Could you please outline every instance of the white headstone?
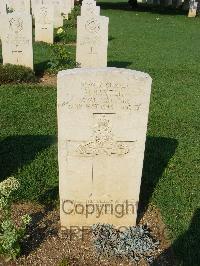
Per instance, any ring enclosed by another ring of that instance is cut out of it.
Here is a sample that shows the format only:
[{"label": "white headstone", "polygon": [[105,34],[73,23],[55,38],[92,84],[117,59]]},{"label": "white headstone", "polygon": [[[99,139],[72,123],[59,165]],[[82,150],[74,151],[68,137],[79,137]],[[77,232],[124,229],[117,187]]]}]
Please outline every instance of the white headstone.
[{"label": "white headstone", "polygon": [[37,7],[38,6],[42,5],[43,4],[43,0],[31,0],[31,12],[34,17],[35,10]]},{"label": "white headstone", "polygon": [[6,6],[6,2],[4,0],[0,0],[0,15],[5,15],[7,13]]},{"label": "white headstone", "polygon": [[2,34],[2,46],[3,64],[10,63],[10,64],[23,65],[29,67],[33,69],[33,58],[32,35],[32,18],[30,14],[14,12],[7,15],[3,16],[2,22],[4,26],[4,30]]},{"label": "white headstone", "polygon": [[149,75],[138,71],[113,68],[100,68],[98,69],[76,69],[59,72],[57,88],[58,134],[59,187],[60,193],[60,211],[61,225],[63,229],[72,226],[89,226],[95,223],[110,223],[116,226],[128,226],[135,225],[136,222],[143,163],[148,117],[151,88],[151,79]]},{"label": "white headstone", "polygon": [[74,9],[74,0],[71,0],[71,9]]},{"label": "white headstone", "polygon": [[190,3],[188,17],[196,17],[197,10],[198,2],[197,2],[193,0],[191,0]]},{"label": "white headstone", "polygon": [[109,18],[102,16],[92,16],[87,17],[83,15],[77,17],[77,41],[76,56],[76,60],[80,65],[82,67],[107,67],[107,58],[108,36],[108,28]]},{"label": "white headstone", "polygon": [[[0,0],[0,22],[2,19],[2,15],[6,15],[7,14],[6,3],[4,0]],[[4,28],[4,26],[2,22],[0,24],[0,40],[1,38],[2,32]]]},{"label": "white headstone", "polygon": [[96,2],[94,0],[90,1],[92,0],[88,1],[90,0],[85,0],[82,2],[81,11],[81,16],[86,16],[87,18],[91,16],[96,16],[100,15],[100,7],[98,6],[96,6]]},{"label": "white headstone", "polygon": [[[53,3],[54,9],[54,26],[55,28],[62,27],[63,25],[63,18],[62,14],[65,12],[63,12],[63,8],[62,1],[60,0],[51,0],[52,5]],[[48,3],[49,1],[50,0],[45,0],[45,3]]]},{"label": "white headstone", "polygon": [[54,13],[53,4],[43,5],[45,4],[36,6],[35,11],[35,41],[42,41],[48,43],[53,43],[54,37],[53,17]]},{"label": "white headstone", "polygon": [[68,15],[71,11],[71,0],[70,1],[68,0],[62,0],[61,4],[62,6],[62,12],[65,19],[68,19]]},{"label": "white headstone", "polygon": [[26,13],[30,14],[30,0],[10,0],[10,8],[14,10],[16,12],[28,12]]}]

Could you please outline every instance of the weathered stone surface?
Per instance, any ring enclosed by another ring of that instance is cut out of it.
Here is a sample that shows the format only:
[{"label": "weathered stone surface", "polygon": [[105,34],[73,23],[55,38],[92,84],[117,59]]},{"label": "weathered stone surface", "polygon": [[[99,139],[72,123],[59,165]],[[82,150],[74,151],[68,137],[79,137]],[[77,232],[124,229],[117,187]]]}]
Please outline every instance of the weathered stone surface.
[{"label": "weathered stone surface", "polygon": [[5,15],[7,13],[6,8],[6,2],[3,0],[1,0],[0,3],[0,15]]},{"label": "weathered stone surface", "polygon": [[107,67],[107,58],[108,36],[108,28],[109,18],[102,16],[77,16],[77,41],[76,56],[76,60],[80,65],[82,67]]},{"label": "weathered stone surface", "polygon": [[42,41],[48,43],[53,43],[53,37],[54,33],[53,20],[54,11],[53,6],[50,2],[50,4],[37,5],[35,9],[35,41]]},{"label": "weathered stone surface", "polygon": [[29,14],[30,14],[30,0],[9,0],[9,7],[15,11],[18,12],[25,12]]},{"label": "weathered stone surface", "polygon": [[28,67],[33,68],[33,59],[32,36],[32,18],[30,14],[14,12],[7,15],[2,16],[2,21],[4,26],[4,30],[2,34],[2,46],[3,64],[10,63],[10,64],[23,65]]},{"label": "weathered stone surface", "polygon": [[74,9],[74,0],[71,0],[71,9]]},{"label": "weathered stone surface", "polygon": [[36,7],[41,5],[45,3],[42,3],[45,1],[42,0],[31,0],[31,12],[34,17],[35,9],[38,8]]},{"label": "weathered stone surface", "polygon": [[63,229],[72,226],[89,226],[95,223],[110,223],[116,226],[126,226],[135,225],[136,221],[144,154],[151,87],[151,79],[149,75],[144,73],[131,70],[112,68],[101,68],[97,69],[76,69],[58,72],[58,90],[57,99],[58,121],[58,157],[59,163],[60,207],[61,225]]},{"label": "weathered stone surface", "polygon": [[[0,20],[2,20],[2,15],[6,15],[7,13],[6,6],[6,2],[3,0],[1,0],[0,3]],[[4,28],[4,27],[3,23],[0,23],[0,40],[1,38],[2,32]]]},{"label": "weathered stone surface", "polygon": [[96,6],[96,2],[93,0],[85,0],[82,2],[81,11],[81,16],[86,16],[84,17],[88,18],[92,16],[96,16],[100,15],[100,7],[98,6]]}]

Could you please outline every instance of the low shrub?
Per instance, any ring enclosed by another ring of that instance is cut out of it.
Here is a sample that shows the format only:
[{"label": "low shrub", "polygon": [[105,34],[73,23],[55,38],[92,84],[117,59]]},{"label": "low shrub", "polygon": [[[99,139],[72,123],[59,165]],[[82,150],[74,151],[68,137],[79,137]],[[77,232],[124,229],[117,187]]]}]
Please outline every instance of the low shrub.
[{"label": "low shrub", "polygon": [[54,44],[56,45],[52,45],[52,54],[51,59],[48,63],[49,69],[46,71],[50,73],[54,73],[54,74],[61,70],[66,69],[74,68],[77,67],[76,61],[74,59],[71,54],[67,49],[66,46],[57,44],[58,45]]},{"label": "low shrub", "polygon": [[20,226],[16,226],[12,219],[11,209],[12,201],[12,193],[18,189],[20,185],[18,181],[18,180],[13,177],[9,177],[9,178],[5,180],[0,183],[0,239],[0,254],[4,256],[6,260],[14,259],[18,256],[19,256],[21,249],[20,245],[22,240],[25,236],[26,232],[26,228],[29,223],[30,223],[31,219],[29,215],[23,215],[21,218],[21,224]]},{"label": "low shrub", "polygon": [[0,64],[0,85],[3,84],[15,82],[21,83],[24,82],[35,82],[36,80],[35,74],[33,70],[30,68],[24,66],[18,65],[6,64],[4,65]]}]

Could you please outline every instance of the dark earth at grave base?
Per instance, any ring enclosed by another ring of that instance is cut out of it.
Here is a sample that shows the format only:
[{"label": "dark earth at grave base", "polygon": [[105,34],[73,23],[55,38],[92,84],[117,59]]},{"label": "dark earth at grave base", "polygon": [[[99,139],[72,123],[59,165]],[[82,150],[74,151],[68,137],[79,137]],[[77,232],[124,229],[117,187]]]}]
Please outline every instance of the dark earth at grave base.
[{"label": "dark earth at grave base", "polygon": [[[13,205],[13,217],[17,224],[19,218],[24,214],[31,214],[32,220],[28,230],[28,237],[22,242],[22,255],[15,261],[5,262],[1,257],[0,261],[0,265],[10,265],[8,266],[17,265],[37,265],[76,266],[86,265],[91,266],[99,265],[106,266],[114,266],[120,265],[124,266],[133,265],[137,265],[125,259],[109,258],[103,258],[98,256],[92,244],[91,237],[91,232],[86,232],[83,236],[80,234],[73,235],[68,232],[60,232],[59,215],[58,208],[45,207],[30,203],[24,203],[22,204],[17,204]],[[145,213],[139,215],[140,219],[139,224],[145,224],[150,228],[152,236],[160,241],[160,245],[158,251],[154,254],[155,260],[155,265],[175,265],[175,259],[172,251],[170,248],[170,241],[167,240],[166,233],[166,229],[158,210],[151,206],[150,206]],[[138,264],[139,266],[150,265],[145,260],[141,260]]]}]

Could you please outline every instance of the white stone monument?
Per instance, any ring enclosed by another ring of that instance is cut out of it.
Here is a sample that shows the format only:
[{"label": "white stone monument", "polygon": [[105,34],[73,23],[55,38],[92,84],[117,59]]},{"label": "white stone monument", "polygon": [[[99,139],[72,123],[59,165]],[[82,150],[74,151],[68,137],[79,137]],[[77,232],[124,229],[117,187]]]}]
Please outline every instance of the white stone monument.
[{"label": "white stone monument", "polygon": [[82,67],[107,67],[107,59],[108,37],[108,28],[109,18],[102,16],[90,16],[86,17],[85,15],[77,17],[77,39],[76,56],[76,60],[80,65]]},{"label": "white stone monument", "polygon": [[12,11],[19,12],[28,12],[26,13],[30,14],[30,0],[9,0],[10,4],[10,6],[8,6],[12,9],[14,10]]},{"label": "white stone monument", "polygon": [[38,8],[36,7],[42,5],[43,3],[44,5],[43,0],[31,0],[31,12],[34,17],[35,13],[35,9]]},{"label": "white stone monument", "polygon": [[64,19],[68,19],[68,15],[71,11],[71,0],[62,0],[61,3],[62,7],[62,11],[64,18]]},{"label": "white stone monument", "polygon": [[4,30],[2,34],[2,46],[3,64],[10,63],[10,64],[23,65],[29,67],[33,69],[33,58],[32,35],[32,18],[30,14],[24,13],[13,12],[3,16],[2,21],[4,26]]},{"label": "white stone monument", "polygon": [[[6,3],[4,0],[0,0],[0,22],[2,19],[2,15],[6,15],[7,14]],[[0,24],[0,40],[1,38],[2,32],[4,28],[4,26],[2,22]]]},{"label": "white stone monument", "polygon": [[96,6],[96,2],[93,0],[85,0],[82,2],[81,11],[81,16],[83,16],[87,17],[87,18],[92,16],[96,16],[100,15],[100,7],[98,6]]},{"label": "white stone monument", "polygon": [[197,10],[198,2],[197,2],[193,0],[191,0],[190,3],[188,17],[196,17]]},{"label": "white stone monument", "polygon": [[[63,18],[62,14],[64,14],[63,10],[63,6],[61,1],[59,0],[51,0],[52,5],[53,3],[54,9],[54,28],[62,27],[63,25]],[[49,0],[44,0],[46,1],[44,2],[48,4],[49,2]]]},{"label": "white stone monument", "polygon": [[54,13],[54,9],[52,3],[48,4],[37,5],[35,9],[35,41],[42,41],[48,43],[53,43],[54,39],[54,29],[53,24],[54,20],[53,19]]},{"label": "white stone monument", "polygon": [[71,9],[74,9],[74,0],[71,0]]},{"label": "white stone monument", "polygon": [[138,71],[113,68],[83,69],[64,70],[58,73],[57,96],[58,126],[58,150],[59,172],[60,214],[62,230],[74,226],[90,226],[96,223],[110,223],[117,227],[124,226],[131,226],[136,224],[137,213],[143,164],[148,117],[151,88],[151,79],[149,75]]},{"label": "white stone monument", "polygon": [[7,13],[6,6],[6,2],[3,0],[1,0],[0,3],[0,16],[3,15],[5,15]]}]

